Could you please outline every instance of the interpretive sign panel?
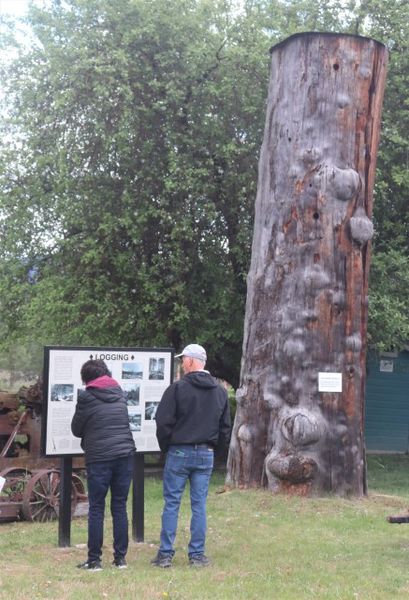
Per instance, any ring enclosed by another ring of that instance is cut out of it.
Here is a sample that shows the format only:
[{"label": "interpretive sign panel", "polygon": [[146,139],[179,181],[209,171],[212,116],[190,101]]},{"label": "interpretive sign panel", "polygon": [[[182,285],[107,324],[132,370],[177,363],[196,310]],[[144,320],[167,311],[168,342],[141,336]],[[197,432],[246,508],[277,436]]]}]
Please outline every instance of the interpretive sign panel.
[{"label": "interpretive sign panel", "polygon": [[169,348],[124,348],[90,347],[50,347],[44,348],[44,417],[42,421],[42,451],[45,456],[74,456],[83,454],[80,439],[73,436],[71,432],[71,421],[74,414],[79,390],[84,389],[80,374],[81,367],[88,359],[102,359],[106,363],[114,378],[126,393],[130,426],[138,452],[158,452],[159,448],[156,438],[155,416],[157,407],[164,391],[173,379],[173,350]]}]

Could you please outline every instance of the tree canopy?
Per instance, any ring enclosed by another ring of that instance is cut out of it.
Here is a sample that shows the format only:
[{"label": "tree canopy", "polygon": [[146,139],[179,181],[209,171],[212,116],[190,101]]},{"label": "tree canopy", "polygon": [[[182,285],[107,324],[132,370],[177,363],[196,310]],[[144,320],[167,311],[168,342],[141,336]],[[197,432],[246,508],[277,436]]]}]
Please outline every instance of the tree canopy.
[{"label": "tree canopy", "polygon": [[[41,9],[33,4],[27,17],[32,43],[21,44],[8,27],[2,43],[14,45],[18,53],[12,61],[4,60],[1,73],[3,82],[0,166],[0,313],[1,349],[5,355],[14,348],[59,344],[180,346],[193,340],[207,346],[211,371],[236,385],[239,375],[247,272],[250,257],[258,156],[264,125],[269,69],[269,47],[293,33],[305,30],[348,31],[372,36],[390,46],[391,56],[378,167],[375,207],[377,233],[370,300],[370,342],[375,347],[400,346],[409,338],[407,295],[409,277],[407,131],[408,26],[404,1],[368,0],[361,4],[304,0],[245,1],[239,5],[226,0],[48,0]],[[392,286],[389,276],[398,265],[401,281]],[[382,332],[387,318],[388,334]]]}]

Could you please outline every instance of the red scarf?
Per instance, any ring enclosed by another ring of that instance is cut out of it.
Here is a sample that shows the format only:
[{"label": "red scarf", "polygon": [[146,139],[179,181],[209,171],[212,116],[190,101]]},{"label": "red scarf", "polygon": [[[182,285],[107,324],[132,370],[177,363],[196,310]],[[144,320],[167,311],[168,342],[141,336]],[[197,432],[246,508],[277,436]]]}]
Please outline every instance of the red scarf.
[{"label": "red scarf", "polygon": [[86,384],[86,388],[91,387],[99,388],[103,388],[118,387],[119,385],[117,381],[111,377],[107,375],[106,375],[99,377],[91,381]]}]

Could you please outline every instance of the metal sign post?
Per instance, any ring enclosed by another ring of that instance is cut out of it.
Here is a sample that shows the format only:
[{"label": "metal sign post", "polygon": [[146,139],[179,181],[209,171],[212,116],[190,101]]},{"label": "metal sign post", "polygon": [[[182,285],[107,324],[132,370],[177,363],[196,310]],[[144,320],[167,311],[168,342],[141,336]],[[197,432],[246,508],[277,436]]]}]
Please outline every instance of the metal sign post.
[{"label": "metal sign post", "polygon": [[144,453],[140,453],[135,455],[134,461],[133,478],[132,516],[132,537],[135,542],[144,542]]},{"label": "metal sign post", "polygon": [[70,547],[71,531],[71,506],[72,484],[72,457],[62,457],[60,465],[60,486],[59,509],[59,522],[58,545],[60,547]]}]

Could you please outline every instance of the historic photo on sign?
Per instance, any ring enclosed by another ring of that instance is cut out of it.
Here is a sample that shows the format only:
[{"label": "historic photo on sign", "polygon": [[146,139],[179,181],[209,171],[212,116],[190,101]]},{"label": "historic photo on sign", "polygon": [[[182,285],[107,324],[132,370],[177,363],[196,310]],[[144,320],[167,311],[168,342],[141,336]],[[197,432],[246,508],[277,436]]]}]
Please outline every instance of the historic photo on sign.
[{"label": "historic photo on sign", "polygon": [[141,430],[141,414],[139,413],[137,414],[129,414],[129,420],[130,428],[132,432],[140,432]]},{"label": "historic photo on sign", "polygon": [[146,402],[145,407],[145,420],[154,420],[159,402]]},{"label": "historic photo on sign", "polygon": [[69,401],[69,402],[73,401],[74,386],[70,384],[53,384],[51,391],[51,401]]},{"label": "historic photo on sign", "polygon": [[124,383],[122,387],[125,393],[126,398],[128,406],[139,406],[140,400],[140,383]]},{"label": "historic photo on sign", "polygon": [[143,379],[143,369],[141,364],[137,363],[122,363],[122,379]]},{"label": "historic photo on sign", "polygon": [[165,362],[165,358],[149,358],[149,380],[163,380],[164,378]]}]

